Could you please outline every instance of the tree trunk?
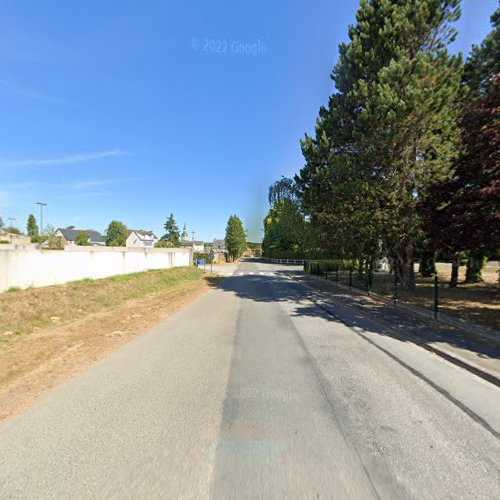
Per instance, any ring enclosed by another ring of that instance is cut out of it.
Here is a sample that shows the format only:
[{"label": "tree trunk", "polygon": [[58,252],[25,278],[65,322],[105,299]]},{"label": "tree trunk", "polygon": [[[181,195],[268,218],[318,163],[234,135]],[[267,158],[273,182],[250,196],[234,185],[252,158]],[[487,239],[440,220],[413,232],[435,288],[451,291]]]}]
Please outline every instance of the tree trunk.
[{"label": "tree trunk", "polygon": [[401,283],[404,289],[413,292],[417,289],[417,285],[415,279],[415,270],[413,264],[413,245],[407,245],[404,250],[401,269],[402,271],[401,279]]},{"label": "tree trunk", "polygon": [[433,276],[436,272],[435,259],[435,253],[431,251],[427,250],[423,250],[421,254],[420,262],[419,267],[419,272],[421,276],[425,277],[429,277]]},{"label": "tree trunk", "polygon": [[416,291],[416,284],[414,268],[414,263],[413,254],[414,250],[412,244],[406,246],[399,256],[396,258],[395,267],[399,280],[405,290],[412,291]]},{"label": "tree trunk", "polygon": [[480,252],[470,252],[467,262],[466,276],[465,283],[477,283],[483,281],[482,276],[482,270],[485,263],[485,259],[484,255]]},{"label": "tree trunk", "polygon": [[458,279],[460,263],[460,256],[458,255],[454,255],[452,259],[452,267],[450,281],[449,286],[450,288],[454,288],[458,286]]},{"label": "tree trunk", "polygon": [[392,273],[396,274],[399,283],[403,282],[402,281],[403,271],[402,258],[399,256],[397,256],[392,259]]},{"label": "tree trunk", "polygon": [[357,275],[359,280],[361,281],[363,278],[363,274],[364,260],[360,258],[357,262],[358,262]]}]

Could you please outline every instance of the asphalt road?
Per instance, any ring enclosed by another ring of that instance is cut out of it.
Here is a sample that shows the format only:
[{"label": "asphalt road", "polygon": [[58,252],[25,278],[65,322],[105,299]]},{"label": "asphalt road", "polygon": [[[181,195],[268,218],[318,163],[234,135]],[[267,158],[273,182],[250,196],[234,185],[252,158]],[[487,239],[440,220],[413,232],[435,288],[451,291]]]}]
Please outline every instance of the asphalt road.
[{"label": "asphalt road", "polygon": [[335,315],[327,312],[306,284],[293,279],[293,268],[248,262],[243,264],[215,288],[175,316],[121,348],[84,373],[62,384],[21,414],[0,424],[0,498],[13,498],[462,498],[487,499],[500,498],[500,389],[409,342],[391,336],[345,301],[328,305]]}]

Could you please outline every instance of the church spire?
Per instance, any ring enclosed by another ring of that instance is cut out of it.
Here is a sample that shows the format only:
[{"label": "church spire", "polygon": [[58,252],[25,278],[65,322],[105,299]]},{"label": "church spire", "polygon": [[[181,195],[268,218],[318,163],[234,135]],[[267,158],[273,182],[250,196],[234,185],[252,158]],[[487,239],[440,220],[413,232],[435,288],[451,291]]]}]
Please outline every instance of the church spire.
[{"label": "church spire", "polygon": [[184,223],[183,231],[181,237],[181,241],[188,241],[188,234],[186,228],[186,224]]}]

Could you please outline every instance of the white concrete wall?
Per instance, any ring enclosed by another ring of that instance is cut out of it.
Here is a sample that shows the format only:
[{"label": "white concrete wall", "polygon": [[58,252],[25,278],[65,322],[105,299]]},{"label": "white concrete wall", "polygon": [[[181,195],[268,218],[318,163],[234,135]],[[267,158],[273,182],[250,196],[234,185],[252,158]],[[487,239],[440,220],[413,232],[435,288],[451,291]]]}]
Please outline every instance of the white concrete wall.
[{"label": "white concrete wall", "polygon": [[139,272],[149,270],[192,265],[192,253],[190,249],[168,248],[87,247],[67,246],[62,250],[41,250],[33,247],[12,245],[0,245],[0,293],[12,287],[26,288],[31,286],[38,287],[64,283],[87,278],[97,279],[115,275]]}]

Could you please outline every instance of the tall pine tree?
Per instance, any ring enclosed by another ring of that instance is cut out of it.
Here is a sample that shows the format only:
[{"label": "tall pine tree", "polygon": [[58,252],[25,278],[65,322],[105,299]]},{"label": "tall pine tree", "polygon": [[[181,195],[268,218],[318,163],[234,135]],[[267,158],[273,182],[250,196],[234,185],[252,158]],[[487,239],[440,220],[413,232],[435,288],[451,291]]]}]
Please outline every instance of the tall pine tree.
[{"label": "tall pine tree", "polygon": [[350,42],[339,47],[339,60],[331,76],[338,92],[330,97],[328,107],[320,110],[315,138],[306,137],[302,144],[306,164],[297,178],[303,200],[313,223],[323,227],[324,239],[329,240],[332,251],[342,241],[340,252],[364,254],[376,252],[381,244],[384,253],[394,259],[396,272],[405,287],[414,289],[413,250],[418,239],[420,225],[417,201],[434,182],[448,178],[457,149],[459,135],[456,125],[459,109],[456,103],[459,95],[462,70],[460,58],[449,55],[445,47],[454,39],[455,31],[449,27],[460,15],[459,0],[362,0],[356,16],[356,25],[349,28]]},{"label": "tall pine tree", "polygon": [[166,232],[161,238],[161,241],[169,242],[172,246],[176,247],[180,247],[180,235],[179,228],[174,218],[173,213],[171,213],[164,225]]},{"label": "tall pine tree", "polygon": [[36,220],[33,214],[30,214],[27,220],[27,224],[26,228],[27,230],[27,234],[31,239],[32,242],[38,241],[37,240],[39,236],[39,229],[37,223],[36,225]]},{"label": "tall pine tree", "polygon": [[228,220],[226,230],[225,241],[226,249],[228,252],[229,258],[234,261],[242,255],[246,248],[246,234],[241,220],[235,215],[231,215]]}]

